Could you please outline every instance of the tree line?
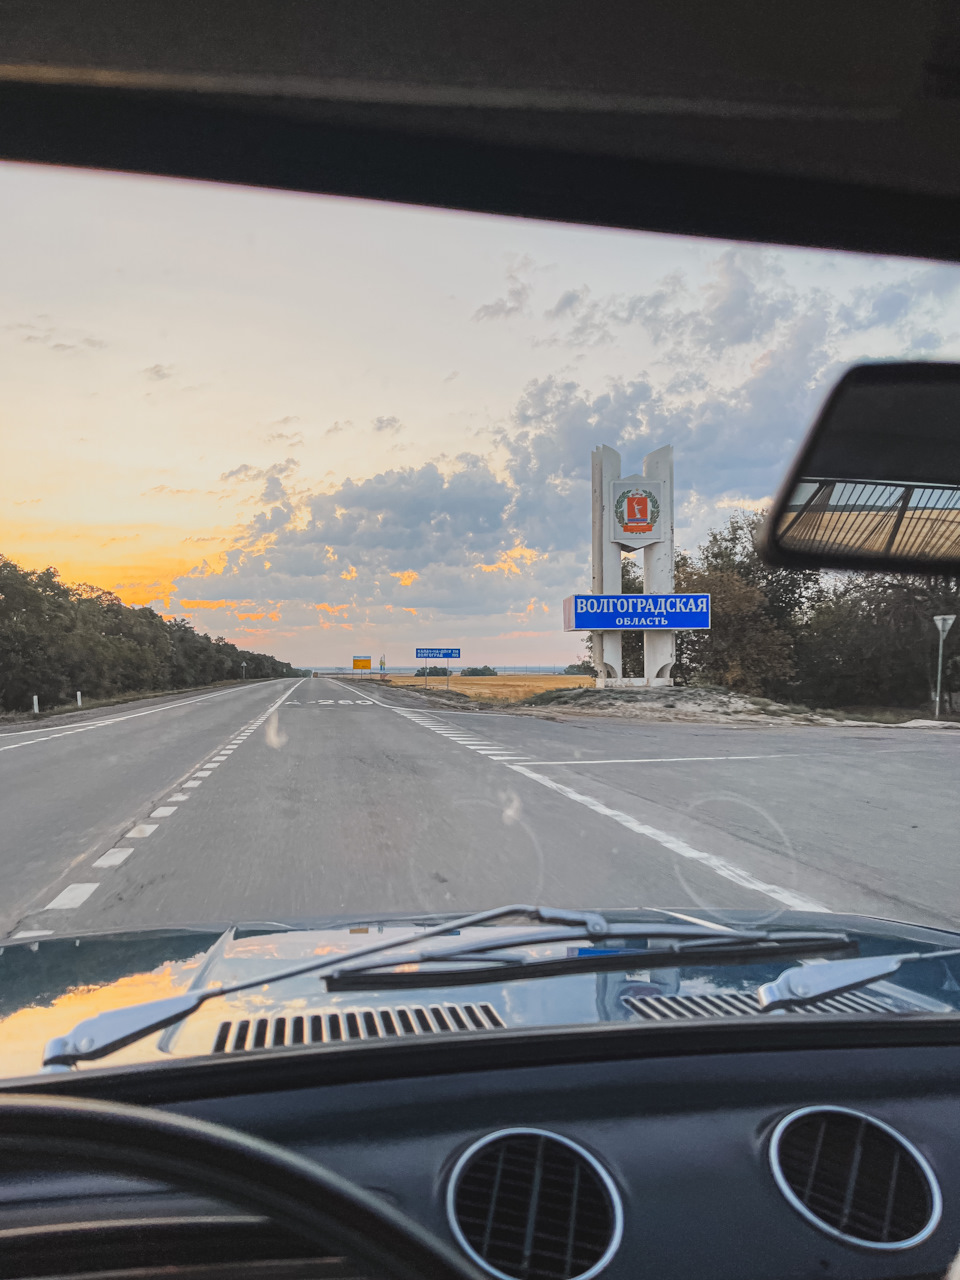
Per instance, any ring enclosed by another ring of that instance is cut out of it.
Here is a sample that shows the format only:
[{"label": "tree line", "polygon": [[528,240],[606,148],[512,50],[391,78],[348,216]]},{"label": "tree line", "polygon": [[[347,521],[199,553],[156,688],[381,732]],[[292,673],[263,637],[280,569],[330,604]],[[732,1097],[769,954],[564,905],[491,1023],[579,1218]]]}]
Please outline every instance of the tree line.
[{"label": "tree line", "polygon": [[[723,529],[713,531],[693,555],[677,553],[676,591],[711,593],[711,630],[677,632],[677,660],[673,673],[676,683],[721,686],[741,693],[818,707],[890,706],[921,707],[935,696],[939,636],[932,620],[937,614],[960,614],[960,580],[953,578],[786,570],[767,567],[756,552],[755,538],[764,517],[737,511]],[[960,621],[947,636],[944,649],[943,687],[946,707],[960,690]],[[623,633],[624,676],[643,676],[643,633]],[[622,572],[622,591],[643,591],[642,565],[625,557]]]},{"label": "tree line", "polygon": [[31,572],[0,555],[0,711],[30,710],[34,694],[44,708],[74,701],[77,690],[93,700],[127,693],[182,689],[243,677],[256,678],[291,676],[302,674],[290,665],[266,654],[242,650],[222,638],[199,633],[184,619],[166,620],[149,607],[127,607],[115,594],[89,585],[70,586],[62,582],[56,569]]}]

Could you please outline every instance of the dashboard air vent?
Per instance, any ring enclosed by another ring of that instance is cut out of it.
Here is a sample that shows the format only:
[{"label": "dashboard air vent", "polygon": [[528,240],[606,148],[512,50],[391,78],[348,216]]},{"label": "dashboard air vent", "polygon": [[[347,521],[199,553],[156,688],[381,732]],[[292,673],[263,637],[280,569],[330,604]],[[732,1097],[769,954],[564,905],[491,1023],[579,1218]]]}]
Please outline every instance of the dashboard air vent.
[{"label": "dashboard air vent", "polygon": [[290,1047],[311,1044],[362,1040],[417,1037],[456,1032],[481,1031],[503,1029],[505,1024],[493,1005],[483,1003],[412,1005],[375,1008],[341,1008],[296,1015],[223,1022],[219,1027],[213,1049],[214,1053],[239,1052],[251,1049]]},{"label": "dashboard air vent", "polygon": [[623,1218],[620,1197],[612,1178],[595,1158],[570,1140],[534,1128],[503,1130],[480,1139],[461,1155],[449,1179],[446,1210],[452,1231],[467,1254],[490,1274],[505,1280],[590,1280],[609,1262],[621,1241]]},{"label": "dashboard air vent", "polygon": [[878,1120],[841,1107],[807,1107],[788,1115],[777,1125],[770,1142],[770,1163],[778,1186],[791,1205],[822,1231],[861,1246],[884,1250],[906,1249],[920,1243],[934,1231],[941,1213],[941,1193],[929,1163],[900,1133]]}]

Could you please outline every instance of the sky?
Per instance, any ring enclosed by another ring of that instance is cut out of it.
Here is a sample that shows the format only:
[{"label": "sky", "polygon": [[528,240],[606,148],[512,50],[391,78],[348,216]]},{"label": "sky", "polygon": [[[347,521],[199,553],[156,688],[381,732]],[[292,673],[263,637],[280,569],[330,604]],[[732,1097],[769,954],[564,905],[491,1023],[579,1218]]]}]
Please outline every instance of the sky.
[{"label": "sky", "polygon": [[677,546],[690,550],[739,508],[757,509],[769,500],[828,388],[850,364],[868,358],[960,359],[960,266],[580,227],[191,182],[0,163],[0,433],[0,553],[32,570],[55,565],[66,582],[89,582],[240,644],[300,664],[349,666],[353,654],[385,655],[389,665],[413,665],[415,646],[457,645],[469,664],[563,664],[579,657],[580,639],[562,631],[561,598],[590,586],[590,452],[601,443],[621,450],[624,475],[641,470],[643,455],[667,443],[675,449]]}]

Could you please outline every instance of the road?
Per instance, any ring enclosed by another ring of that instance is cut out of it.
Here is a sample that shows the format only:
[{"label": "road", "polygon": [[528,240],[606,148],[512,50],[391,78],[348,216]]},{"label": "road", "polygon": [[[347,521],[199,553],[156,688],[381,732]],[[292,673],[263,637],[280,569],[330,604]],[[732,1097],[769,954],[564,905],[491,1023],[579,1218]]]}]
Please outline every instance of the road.
[{"label": "road", "polygon": [[646,724],[611,718],[545,719],[515,714],[443,710],[406,693],[329,679],[279,681],[136,704],[0,733],[0,937],[243,920],[299,920],[343,914],[480,909],[512,901],[565,906],[751,907],[775,916],[787,907],[849,910],[948,926],[960,922],[954,800],[960,733],[884,728]]}]

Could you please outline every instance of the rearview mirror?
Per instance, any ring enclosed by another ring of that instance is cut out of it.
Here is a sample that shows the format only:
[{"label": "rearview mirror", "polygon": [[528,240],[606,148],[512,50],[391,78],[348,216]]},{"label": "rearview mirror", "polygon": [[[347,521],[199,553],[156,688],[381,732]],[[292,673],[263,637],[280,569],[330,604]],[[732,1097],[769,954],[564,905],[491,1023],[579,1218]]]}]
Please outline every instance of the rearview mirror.
[{"label": "rearview mirror", "polygon": [[951,575],[960,573],[960,364],[934,363],[863,364],[848,371],[831,394],[805,442],[772,509],[763,532],[761,550],[769,563],[786,567],[860,569]]}]

